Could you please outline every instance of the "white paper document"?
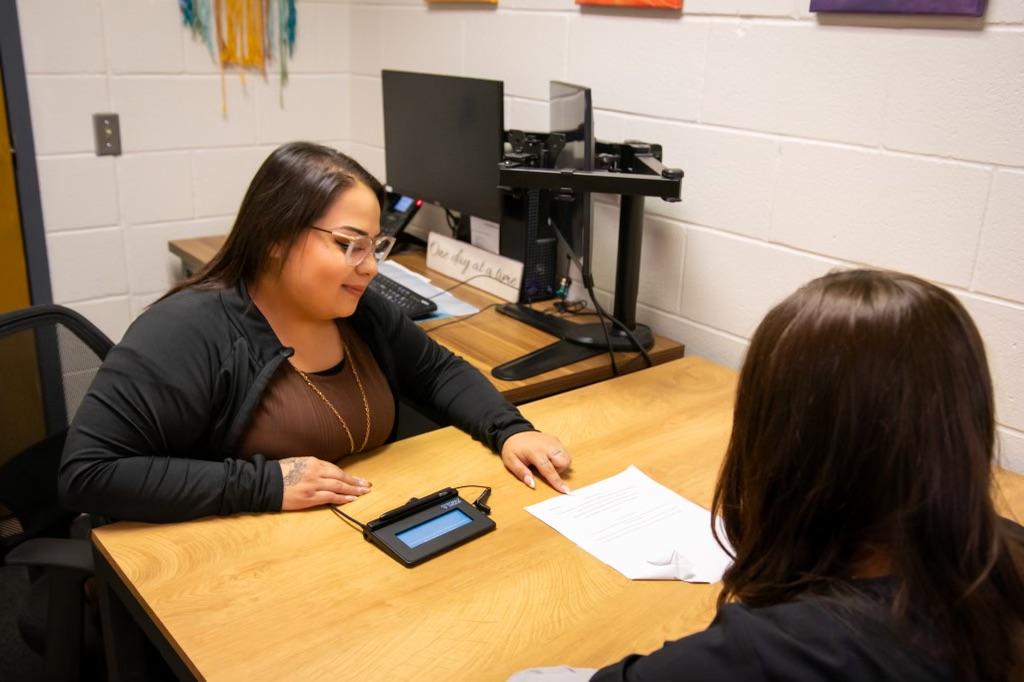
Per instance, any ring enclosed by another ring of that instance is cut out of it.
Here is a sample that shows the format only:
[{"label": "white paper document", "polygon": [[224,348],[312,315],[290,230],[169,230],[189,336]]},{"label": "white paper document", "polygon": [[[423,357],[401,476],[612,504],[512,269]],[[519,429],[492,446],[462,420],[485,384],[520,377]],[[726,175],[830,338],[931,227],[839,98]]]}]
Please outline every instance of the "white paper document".
[{"label": "white paper document", "polygon": [[674,579],[702,583],[718,582],[732,560],[712,537],[710,512],[651,479],[633,465],[618,475],[531,506],[525,509],[594,556],[631,579]]},{"label": "white paper document", "polygon": [[500,254],[500,225],[495,222],[486,220],[475,216],[471,216],[471,244],[492,253],[496,254]]},{"label": "white paper document", "polygon": [[468,315],[477,312],[478,308],[459,299],[451,293],[447,292],[442,293],[442,289],[431,283],[429,279],[423,275],[415,272],[396,262],[386,260],[379,264],[379,272],[414,291],[418,294],[434,301],[438,307],[435,317]]}]

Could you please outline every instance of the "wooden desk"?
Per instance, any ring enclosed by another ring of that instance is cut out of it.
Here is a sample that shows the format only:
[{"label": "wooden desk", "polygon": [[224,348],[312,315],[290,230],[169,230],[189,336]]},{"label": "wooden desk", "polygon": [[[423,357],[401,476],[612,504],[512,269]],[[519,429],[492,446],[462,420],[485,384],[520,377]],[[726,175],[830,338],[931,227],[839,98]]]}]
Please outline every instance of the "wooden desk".
[{"label": "wooden desk", "polygon": [[[461,322],[447,324],[451,319],[429,321],[423,324],[425,329],[446,325],[431,336],[479,369],[511,402],[519,404],[606,379],[612,376],[611,366],[606,353],[520,381],[503,381],[492,376],[490,372],[493,367],[552,343],[555,337],[500,314],[492,308]],[[224,235],[169,241],[169,250],[181,258],[186,271],[197,271],[216,254],[224,240]],[[445,288],[455,285],[457,281],[426,269],[423,253],[396,254],[393,259],[415,271],[427,274],[438,287]],[[655,336],[655,345],[649,352],[655,365],[684,356],[684,346],[669,339]],[[466,284],[453,291],[460,298],[482,309],[505,301]],[[617,353],[616,358],[621,372],[631,372],[645,367],[645,361],[637,353]],[[541,303],[538,307],[545,308],[549,304]]]},{"label": "wooden desk", "polygon": [[[295,513],[238,516],[159,526],[125,522],[94,531],[98,566],[109,565],[191,674],[211,680],[349,679],[368,680],[500,680],[523,667],[569,663],[584,666],[606,665],[633,651],[650,652],[667,640],[705,628],[712,618],[718,586],[627,580],[527,513],[523,507],[554,495],[546,486],[531,491],[508,475],[495,457],[458,430],[448,428],[386,446],[345,466],[375,482],[373,492],[344,508],[356,518],[367,519],[418,494],[457,484],[485,484],[495,488],[490,502],[498,530],[411,570],[401,567],[326,509]],[[687,358],[526,405],[522,411],[541,429],[559,435],[575,456],[570,486],[580,487],[619,472],[631,464],[697,503],[708,506],[729,433],[736,373],[698,358]],[[1000,471],[1001,507],[1024,512],[1024,478]]]}]

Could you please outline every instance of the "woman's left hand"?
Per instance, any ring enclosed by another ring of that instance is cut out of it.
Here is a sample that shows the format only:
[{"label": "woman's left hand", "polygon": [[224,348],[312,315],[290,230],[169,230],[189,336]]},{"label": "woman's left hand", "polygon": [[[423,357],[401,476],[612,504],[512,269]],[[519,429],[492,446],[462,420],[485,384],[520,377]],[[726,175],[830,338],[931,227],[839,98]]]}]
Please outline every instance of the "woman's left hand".
[{"label": "woman's left hand", "polygon": [[535,431],[526,431],[512,435],[505,440],[501,452],[502,461],[511,473],[531,488],[535,488],[535,482],[529,466],[533,466],[544,479],[556,490],[563,493],[569,493],[569,488],[562,480],[559,474],[569,470],[571,458],[562,444],[556,437]]}]

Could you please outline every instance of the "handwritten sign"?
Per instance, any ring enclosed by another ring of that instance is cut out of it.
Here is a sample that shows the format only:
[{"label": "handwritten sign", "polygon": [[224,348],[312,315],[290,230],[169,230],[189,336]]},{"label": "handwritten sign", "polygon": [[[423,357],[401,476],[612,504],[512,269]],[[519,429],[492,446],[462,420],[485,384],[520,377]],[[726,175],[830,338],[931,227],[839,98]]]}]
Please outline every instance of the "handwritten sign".
[{"label": "handwritten sign", "polygon": [[436,232],[431,232],[428,237],[427,256],[427,267],[459,281],[465,282],[510,302],[518,301],[522,280],[523,264],[515,260],[498,255],[448,237]]}]

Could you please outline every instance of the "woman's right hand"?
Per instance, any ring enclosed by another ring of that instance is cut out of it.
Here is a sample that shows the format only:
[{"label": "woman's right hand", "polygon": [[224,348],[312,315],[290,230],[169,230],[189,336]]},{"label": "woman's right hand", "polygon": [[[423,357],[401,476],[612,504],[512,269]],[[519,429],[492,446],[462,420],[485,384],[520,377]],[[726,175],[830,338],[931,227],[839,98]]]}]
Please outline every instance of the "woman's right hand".
[{"label": "woman's right hand", "polygon": [[280,461],[284,490],[281,509],[285,511],[297,510],[327,504],[345,504],[368,492],[372,484],[364,479],[350,475],[334,464],[311,456],[285,458]]}]

